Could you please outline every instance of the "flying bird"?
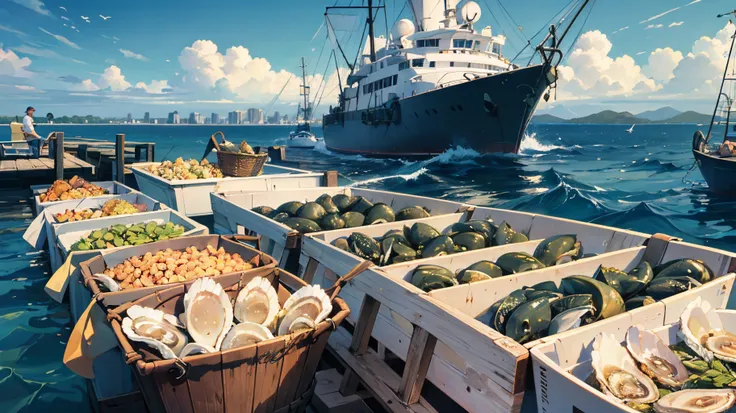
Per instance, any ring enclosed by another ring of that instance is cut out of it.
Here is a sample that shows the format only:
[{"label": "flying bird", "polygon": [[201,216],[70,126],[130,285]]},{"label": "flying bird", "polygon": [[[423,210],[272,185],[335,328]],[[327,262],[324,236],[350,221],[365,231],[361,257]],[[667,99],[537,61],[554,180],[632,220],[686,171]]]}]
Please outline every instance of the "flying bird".
[{"label": "flying bird", "polygon": [[60,6],[59,8],[65,11],[67,11],[67,10],[64,6]]},{"label": "flying bird", "polygon": [[71,29],[76,30],[76,27],[75,26],[71,26]]},{"label": "flying bird", "polygon": [[68,27],[68,26],[65,22],[63,25],[64,27]]},{"label": "flying bird", "polygon": [[106,21],[107,20],[111,18],[111,16],[107,16],[99,15],[99,17],[100,17],[104,20]]},{"label": "flying bird", "polygon": [[171,61],[168,59],[165,60],[167,63]]},{"label": "flying bird", "polygon": [[79,16],[88,23],[90,23],[89,17],[83,16]]}]

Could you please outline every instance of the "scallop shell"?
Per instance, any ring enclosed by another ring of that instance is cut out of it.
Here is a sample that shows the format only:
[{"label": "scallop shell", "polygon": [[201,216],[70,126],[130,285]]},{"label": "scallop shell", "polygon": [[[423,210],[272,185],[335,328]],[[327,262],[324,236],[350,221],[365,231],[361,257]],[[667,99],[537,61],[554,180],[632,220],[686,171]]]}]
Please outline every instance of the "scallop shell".
[{"label": "scallop shell", "polygon": [[238,294],[234,307],[234,316],[240,323],[250,322],[266,326],[271,326],[280,309],[276,291],[269,280],[261,277],[255,277]]},{"label": "scallop shell", "polygon": [[633,326],[627,331],[626,338],[626,347],[635,360],[644,366],[642,369],[659,382],[669,387],[679,388],[688,380],[689,374],[687,370],[680,360],[670,348],[654,333],[650,331],[641,329],[637,326]]},{"label": "scallop shell", "polygon": [[219,350],[223,340],[233,323],[233,308],[228,296],[220,285],[211,278],[200,278],[193,283],[184,297],[185,317],[185,324],[190,335],[195,342]]},{"label": "scallop shell", "polygon": [[218,351],[212,347],[193,342],[194,343],[188,343],[181,351],[178,358],[183,358],[191,355],[211,353]]},{"label": "scallop shell", "polygon": [[688,346],[699,356],[707,362],[711,362],[714,357],[714,353],[703,345],[702,338],[707,335],[721,335],[713,333],[724,331],[720,318],[715,312],[707,301],[702,300],[699,296],[694,301],[689,304],[680,316],[680,334]]},{"label": "scallop shell", "polygon": [[[294,331],[292,327],[296,324],[298,319],[303,318],[307,318],[315,325],[319,323],[329,316],[332,310],[332,305],[328,296],[319,286],[307,285],[300,289],[287,300],[281,313],[281,319],[278,331],[278,335],[288,334],[290,331]],[[305,323],[301,319],[299,323]]]},{"label": "scallop shell", "polygon": [[176,322],[175,317],[166,314],[159,310],[151,308],[134,305],[127,310],[127,316],[122,321],[122,328],[124,333],[130,340],[147,344],[158,351],[164,359],[169,359],[176,358],[180,351],[184,348],[188,341],[187,337],[176,326]]},{"label": "scallop shell", "polygon": [[222,350],[225,350],[242,347],[258,343],[258,342],[274,338],[274,337],[268,329],[260,324],[249,322],[244,322],[234,326],[227,334],[222,344]]},{"label": "scallop shell", "polygon": [[596,376],[604,392],[626,402],[645,403],[655,402],[659,397],[659,392],[654,382],[638,368],[635,362],[626,350],[613,335],[602,333],[595,338],[591,355],[592,363]]},{"label": "scallop shell", "polygon": [[729,411],[736,403],[736,392],[731,389],[689,389],[674,392],[664,396],[658,402],[653,405],[655,412],[664,413],[719,413]]}]

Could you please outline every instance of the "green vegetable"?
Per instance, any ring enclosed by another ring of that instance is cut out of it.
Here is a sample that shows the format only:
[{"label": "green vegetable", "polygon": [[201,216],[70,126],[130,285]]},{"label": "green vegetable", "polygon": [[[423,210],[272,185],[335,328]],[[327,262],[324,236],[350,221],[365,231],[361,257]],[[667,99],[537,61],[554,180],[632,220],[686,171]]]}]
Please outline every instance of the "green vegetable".
[{"label": "green vegetable", "polygon": [[119,224],[106,229],[95,230],[75,243],[71,247],[71,251],[83,251],[127,246],[132,245],[140,245],[156,241],[169,239],[178,237],[184,234],[185,230],[183,226],[169,222],[159,225],[154,222],[142,223],[127,226]]}]

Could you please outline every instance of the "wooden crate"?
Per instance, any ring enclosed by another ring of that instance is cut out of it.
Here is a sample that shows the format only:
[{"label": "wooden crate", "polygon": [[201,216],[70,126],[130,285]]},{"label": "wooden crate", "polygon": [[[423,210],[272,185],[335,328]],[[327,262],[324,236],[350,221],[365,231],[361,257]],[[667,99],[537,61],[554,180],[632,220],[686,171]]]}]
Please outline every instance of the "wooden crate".
[{"label": "wooden crate", "polygon": [[[60,223],[53,217],[57,213],[62,213],[66,210],[76,210],[93,208],[98,209],[111,199],[121,199],[131,203],[144,204],[148,207],[146,212],[162,210],[169,207],[136,191],[125,194],[81,199],[53,203],[42,211],[27,228],[23,237],[30,245],[37,249],[42,249],[46,240],[51,240],[48,245],[51,268],[58,268],[62,263],[61,253],[53,241],[56,237],[55,227],[66,223]],[[105,217],[97,219],[113,219],[117,217]]]},{"label": "wooden crate", "polygon": [[131,168],[141,191],[147,195],[190,217],[195,216],[205,216],[213,214],[209,196],[210,192],[217,192],[238,190],[267,191],[283,188],[313,187],[322,185],[323,173],[316,173],[288,167],[265,164],[262,175],[253,177],[232,177],[191,180],[167,180],[152,174],[144,169],[148,166],[161,164],[159,162],[133,164]]},{"label": "wooden crate", "polygon": [[[537,408],[539,412],[559,412],[636,413],[638,412],[585,384],[585,379],[592,370],[591,362],[592,342],[601,331],[613,335],[620,341],[624,343],[626,332],[631,326],[638,325],[643,328],[650,329],[658,335],[667,346],[682,341],[678,336],[679,324],[661,323],[662,319],[653,321],[645,325],[631,319],[619,320],[612,320],[595,324],[599,326],[593,334],[586,331],[572,330],[553,341],[537,346],[531,350],[533,365],[535,386],[538,390],[536,396]],[[726,326],[736,324],[736,310],[716,310]]]},{"label": "wooden crate", "polygon": [[[96,198],[101,199],[110,198],[115,195],[126,194],[134,191],[133,189],[117,181],[101,181],[99,182],[91,182],[91,183],[109,191],[109,195],[104,195],[97,197],[91,197],[86,199]],[[52,185],[48,184],[36,185],[30,187],[34,205],[34,214],[37,215],[46,207],[54,205],[59,202],[66,202],[64,201],[42,202],[41,203],[39,195],[45,192]]]},{"label": "wooden crate", "polygon": [[[337,195],[362,196],[374,203],[382,202],[397,210],[410,206],[418,205],[428,208],[434,217],[468,210],[462,203],[384,191],[343,187],[319,188],[303,188],[288,190],[271,191],[267,193],[246,191],[211,193],[216,233],[242,233],[246,231],[252,235],[257,234],[261,236],[264,251],[275,257],[283,269],[292,254],[300,258],[301,235],[289,227],[251,211],[254,207],[266,205],[275,208],[286,202],[293,201],[309,202],[316,200],[321,194]],[[309,234],[316,236],[342,230],[335,230]],[[353,230],[362,231],[370,226],[364,226]],[[402,224],[408,224],[415,221],[409,219]],[[304,268],[296,269],[293,271],[301,273]]]}]

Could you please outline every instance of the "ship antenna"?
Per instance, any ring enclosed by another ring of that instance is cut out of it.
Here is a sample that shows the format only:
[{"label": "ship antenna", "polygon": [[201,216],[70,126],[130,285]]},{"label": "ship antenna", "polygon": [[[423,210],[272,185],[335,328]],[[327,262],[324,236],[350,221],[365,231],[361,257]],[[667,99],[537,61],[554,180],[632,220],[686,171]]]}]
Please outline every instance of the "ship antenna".
[{"label": "ship antenna", "polygon": [[[707,144],[711,136],[713,126],[720,102],[721,95],[724,95],[723,90],[728,73],[728,67],[731,60],[732,55],[734,47],[734,43],[736,43],[736,35],[733,35],[731,45],[729,51],[719,92],[714,110],[707,134],[705,139],[705,143]],[[732,15],[736,16],[736,8],[735,10],[717,15],[718,18],[726,16]],[[728,133],[728,129],[726,129],[726,134]],[[726,96],[727,100],[728,103],[728,96]],[[729,25],[731,22],[729,19]]]}]

